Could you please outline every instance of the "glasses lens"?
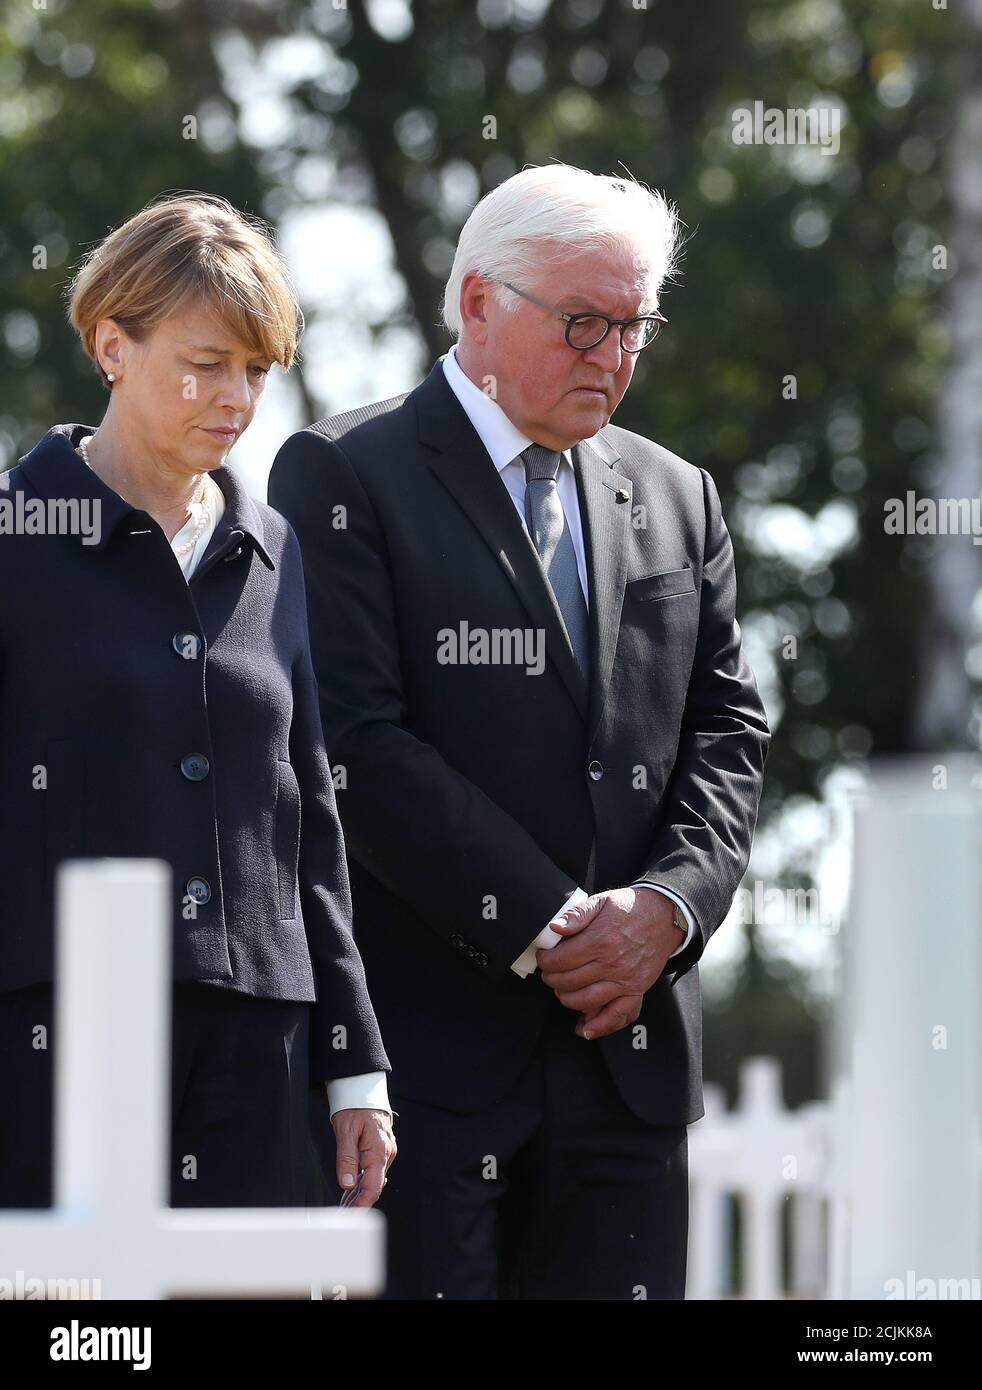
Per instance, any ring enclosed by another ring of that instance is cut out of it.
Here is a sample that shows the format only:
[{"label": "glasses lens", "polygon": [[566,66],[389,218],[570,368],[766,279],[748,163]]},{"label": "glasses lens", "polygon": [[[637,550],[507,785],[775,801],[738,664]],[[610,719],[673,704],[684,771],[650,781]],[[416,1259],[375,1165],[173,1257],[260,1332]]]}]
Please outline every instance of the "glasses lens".
[{"label": "glasses lens", "polygon": [[660,321],[650,318],[632,322],[624,327],[622,341],[623,348],[630,352],[636,352],[647,346],[656,337],[661,326]]},{"label": "glasses lens", "polygon": [[593,346],[600,342],[605,335],[609,326],[606,319],[596,316],[589,316],[576,320],[569,325],[569,331],[568,340],[572,346],[585,349]]}]

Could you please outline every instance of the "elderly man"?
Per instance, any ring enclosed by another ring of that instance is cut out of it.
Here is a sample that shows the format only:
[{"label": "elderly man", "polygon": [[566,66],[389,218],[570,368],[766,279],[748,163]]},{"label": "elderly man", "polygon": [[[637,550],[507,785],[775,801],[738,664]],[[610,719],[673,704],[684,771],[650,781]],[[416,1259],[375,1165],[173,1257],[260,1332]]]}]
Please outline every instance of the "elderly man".
[{"label": "elderly man", "polygon": [[443,310],[456,344],[411,393],[320,421],[286,441],[272,467],[268,499],[290,519],[301,541],[322,718],[350,860],[355,932],[390,1059],[400,1157],[378,1206],[389,1218],[388,1298],[683,1298],[688,1215],[686,1126],[703,1115],[699,959],[728,909],[748,862],[770,734],[736,620],[734,557],[713,477],[651,441],[609,424],[643,350],[659,333],[658,293],[678,254],[677,218],[664,200],[638,184],[557,165],[518,173],[481,200],[462,229]]}]

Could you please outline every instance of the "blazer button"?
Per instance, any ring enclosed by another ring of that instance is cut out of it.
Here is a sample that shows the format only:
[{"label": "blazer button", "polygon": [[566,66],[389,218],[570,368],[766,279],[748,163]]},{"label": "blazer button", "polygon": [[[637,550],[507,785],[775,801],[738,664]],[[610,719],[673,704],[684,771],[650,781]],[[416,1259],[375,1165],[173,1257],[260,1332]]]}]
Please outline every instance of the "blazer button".
[{"label": "blazer button", "polygon": [[209,775],[210,767],[209,760],[202,754],[190,754],[182,758],[180,766],[182,774],[189,780],[195,782],[204,780]]},{"label": "blazer button", "polygon": [[197,659],[202,645],[200,637],[192,632],[177,632],[172,639],[172,645],[177,654],[186,660]]},{"label": "blazer button", "polygon": [[484,967],[488,965],[488,957],[483,953],[478,953],[474,958],[477,965]]},{"label": "blazer button", "polygon": [[458,933],[451,936],[451,942],[455,948],[461,948],[464,944],[463,939]]},{"label": "blazer button", "polygon": [[592,760],[588,766],[588,773],[590,778],[595,781],[600,781],[604,774],[604,769],[602,763],[596,760]]},{"label": "blazer button", "polygon": [[199,904],[205,904],[211,899],[211,886],[205,878],[193,877],[186,883],[186,891],[193,901]]}]

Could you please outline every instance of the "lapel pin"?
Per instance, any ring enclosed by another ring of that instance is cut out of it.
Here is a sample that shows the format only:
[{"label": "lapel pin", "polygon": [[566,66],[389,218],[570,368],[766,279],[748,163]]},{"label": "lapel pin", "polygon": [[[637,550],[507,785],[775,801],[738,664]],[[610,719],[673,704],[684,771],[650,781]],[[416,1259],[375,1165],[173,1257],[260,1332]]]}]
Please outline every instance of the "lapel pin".
[{"label": "lapel pin", "polygon": [[616,493],[616,500],[619,502],[627,502],[629,499],[629,493],[627,489],[619,488]]}]

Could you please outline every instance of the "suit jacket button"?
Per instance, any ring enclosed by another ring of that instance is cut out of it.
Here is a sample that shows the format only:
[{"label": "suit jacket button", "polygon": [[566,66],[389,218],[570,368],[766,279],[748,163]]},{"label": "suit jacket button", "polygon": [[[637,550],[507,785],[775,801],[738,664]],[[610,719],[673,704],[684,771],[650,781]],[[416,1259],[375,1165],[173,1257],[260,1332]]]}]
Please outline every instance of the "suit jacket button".
[{"label": "suit jacket button", "polygon": [[199,904],[205,904],[211,899],[211,887],[206,879],[199,877],[193,877],[186,883],[186,891],[193,901]]},{"label": "suit jacket button", "polygon": [[181,771],[185,778],[191,781],[202,781],[209,775],[210,767],[209,760],[202,754],[190,754],[181,759]]},{"label": "suit jacket button", "polygon": [[458,933],[451,936],[451,942],[457,949],[462,948],[464,944],[463,939]]},{"label": "suit jacket button", "polygon": [[483,953],[478,953],[475,957],[475,963],[482,967],[488,966],[488,957]]},{"label": "suit jacket button", "polygon": [[595,781],[599,781],[604,776],[604,769],[602,763],[596,760],[592,760],[588,766],[588,773],[590,778]]},{"label": "suit jacket button", "polygon": [[177,632],[172,639],[172,645],[177,654],[186,660],[197,659],[202,645],[201,640],[198,635],[192,632]]}]

